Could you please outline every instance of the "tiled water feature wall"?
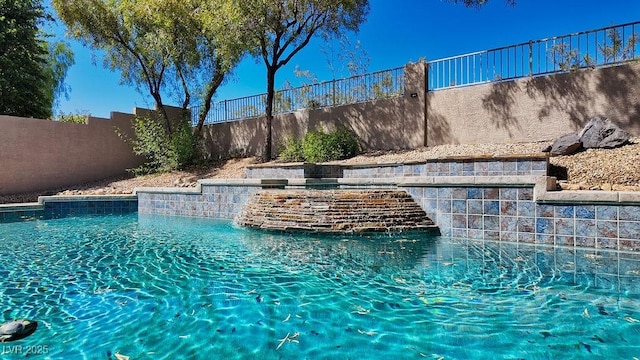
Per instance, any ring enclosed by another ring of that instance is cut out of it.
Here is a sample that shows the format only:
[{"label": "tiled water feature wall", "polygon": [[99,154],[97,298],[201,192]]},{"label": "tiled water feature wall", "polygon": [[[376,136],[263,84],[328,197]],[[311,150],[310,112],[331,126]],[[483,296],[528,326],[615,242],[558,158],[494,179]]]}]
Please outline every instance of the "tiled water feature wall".
[{"label": "tiled water feature wall", "polygon": [[247,179],[202,181],[197,189],[177,190],[171,188],[138,190],[139,212],[145,213],[223,218],[232,219],[240,212],[250,196],[264,187],[293,188],[397,188],[406,190],[421,206],[445,236],[552,245],[558,245],[633,251],[640,251],[640,193],[592,191],[555,191],[555,179],[547,177],[548,159],[545,155],[522,157],[449,159],[403,164],[376,164],[324,167],[312,164],[257,165],[247,169]]}]

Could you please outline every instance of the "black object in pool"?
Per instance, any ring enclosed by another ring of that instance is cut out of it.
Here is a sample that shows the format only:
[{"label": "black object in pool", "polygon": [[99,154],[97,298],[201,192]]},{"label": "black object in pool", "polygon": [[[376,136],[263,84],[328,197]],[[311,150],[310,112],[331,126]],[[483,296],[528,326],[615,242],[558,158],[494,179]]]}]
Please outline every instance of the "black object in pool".
[{"label": "black object in pool", "polygon": [[32,321],[24,319],[22,320],[18,320],[12,321],[5,323],[0,326],[0,342],[7,342],[19,340],[24,338],[32,334],[36,331],[38,325],[36,321]]}]

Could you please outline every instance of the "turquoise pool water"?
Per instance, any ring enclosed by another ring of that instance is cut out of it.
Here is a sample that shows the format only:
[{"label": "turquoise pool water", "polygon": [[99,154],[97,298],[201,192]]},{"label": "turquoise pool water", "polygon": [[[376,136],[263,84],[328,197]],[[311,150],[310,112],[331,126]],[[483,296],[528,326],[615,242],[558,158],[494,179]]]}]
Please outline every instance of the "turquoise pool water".
[{"label": "turquoise pool water", "polygon": [[24,340],[0,345],[3,358],[32,358],[71,359],[116,359],[116,352],[134,359],[588,359],[632,359],[640,356],[640,255],[577,249],[527,246],[423,236],[362,238],[319,237],[267,234],[237,228],[227,221],[133,215],[84,217],[0,224],[0,309],[3,322],[18,317],[40,321],[37,332]]}]

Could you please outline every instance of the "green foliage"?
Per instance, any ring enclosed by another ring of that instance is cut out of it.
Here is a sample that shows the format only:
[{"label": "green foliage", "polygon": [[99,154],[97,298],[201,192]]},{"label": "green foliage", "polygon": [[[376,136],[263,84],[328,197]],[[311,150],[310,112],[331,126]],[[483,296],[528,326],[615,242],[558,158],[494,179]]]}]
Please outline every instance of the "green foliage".
[{"label": "green foliage", "polygon": [[53,93],[47,71],[47,43],[43,40],[38,27],[46,17],[41,0],[0,0],[0,114],[47,119],[52,115]]},{"label": "green foliage", "polygon": [[617,29],[608,29],[606,32],[606,37],[604,44],[599,44],[598,49],[603,56],[605,63],[624,61],[631,59],[633,59],[635,47],[638,42],[638,37],[635,33],[628,37],[625,46],[624,40],[620,33]]},{"label": "green foliage", "polygon": [[[184,110],[189,107],[192,94],[202,95],[201,103],[209,104],[218,87],[222,84],[226,73],[232,69],[246,50],[234,30],[230,0],[213,0],[204,2],[195,0],[53,0],[53,6],[69,30],[70,36],[97,50],[103,50],[105,66],[120,73],[122,82],[136,86],[140,92],[148,92],[152,97],[163,118],[165,130],[169,135],[175,130],[171,128],[171,122],[164,108],[163,96],[170,94],[181,100]],[[199,115],[198,132],[202,128],[209,106],[205,106]]]},{"label": "green foliage", "polygon": [[67,122],[74,123],[85,124],[89,115],[89,113],[88,112],[76,113],[68,113],[66,114],[61,112],[56,119],[57,121],[62,122]]},{"label": "green foliage", "polygon": [[51,42],[48,44],[47,65],[46,70],[49,81],[49,88],[52,92],[53,106],[58,107],[60,96],[63,96],[68,99],[69,87],[64,82],[69,68],[75,63],[74,54],[68,43],[62,42]]},{"label": "green foliage", "polygon": [[187,121],[182,121],[174,127],[174,131],[170,136],[165,130],[161,120],[149,118],[135,118],[133,125],[136,138],[132,140],[134,153],[146,157],[147,162],[131,171],[137,175],[152,173],[166,172],[183,168],[194,163],[198,156],[196,139],[191,127]]},{"label": "green foliage", "polygon": [[284,148],[279,155],[281,160],[288,162],[301,162],[305,160],[303,152],[302,143],[301,141],[294,138],[288,138],[285,143]]},{"label": "green foliage", "polygon": [[340,128],[328,133],[318,130],[308,132],[301,141],[293,139],[288,139],[280,156],[283,161],[296,162],[300,161],[315,162],[322,162],[345,159],[357,155],[360,151],[360,147],[356,135],[350,130],[344,128]]}]

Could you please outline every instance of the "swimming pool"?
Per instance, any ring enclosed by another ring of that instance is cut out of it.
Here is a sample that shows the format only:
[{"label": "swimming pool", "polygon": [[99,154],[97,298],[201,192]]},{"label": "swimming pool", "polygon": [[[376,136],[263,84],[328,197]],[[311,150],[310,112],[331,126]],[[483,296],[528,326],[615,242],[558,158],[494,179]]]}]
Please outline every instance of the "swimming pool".
[{"label": "swimming pool", "polygon": [[35,358],[114,359],[117,352],[135,359],[397,359],[489,359],[626,358],[640,357],[640,255],[587,249],[519,245],[418,235],[391,237],[320,237],[266,233],[241,229],[226,221],[131,214],[107,216],[90,216],[0,224],[0,309],[3,321],[26,317],[40,322],[34,335],[16,342],[1,344],[4,358],[24,358],[27,351],[38,353]]}]

